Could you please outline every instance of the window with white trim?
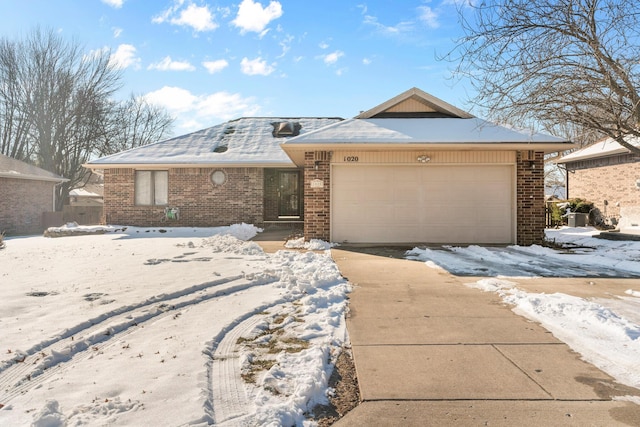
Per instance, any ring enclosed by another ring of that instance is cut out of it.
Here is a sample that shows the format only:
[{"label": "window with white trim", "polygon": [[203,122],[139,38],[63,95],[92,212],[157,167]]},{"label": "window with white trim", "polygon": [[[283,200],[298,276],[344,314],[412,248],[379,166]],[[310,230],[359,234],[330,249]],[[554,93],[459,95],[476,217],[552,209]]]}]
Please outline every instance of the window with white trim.
[{"label": "window with white trim", "polygon": [[168,171],[135,171],[135,204],[143,206],[164,205],[168,205]]}]

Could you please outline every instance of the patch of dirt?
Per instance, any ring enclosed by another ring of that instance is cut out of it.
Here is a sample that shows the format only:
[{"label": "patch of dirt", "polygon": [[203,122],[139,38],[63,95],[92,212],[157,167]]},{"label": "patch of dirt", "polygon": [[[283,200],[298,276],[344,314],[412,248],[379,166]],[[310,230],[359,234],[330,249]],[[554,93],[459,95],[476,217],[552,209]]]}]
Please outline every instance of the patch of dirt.
[{"label": "patch of dirt", "polygon": [[331,405],[319,405],[314,408],[312,414],[314,420],[318,422],[318,427],[325,427],[330,426],[346,415],[350,411],[356,407],[360,402],[359,390],[355,367],[351,352],[347,349],[343,349],[336,362],[336,365],[329,380],[329,386],[335,390],[333,394],[329,399]]},{"label": "patch of dirt", "polygon": [[337,246],[336,249],[379,256],[387,258],[402,259],[406,259],[405,256],[406,251],[413,249],[416,245],[402,246],[384,246],[366,245],[345,244]]}]

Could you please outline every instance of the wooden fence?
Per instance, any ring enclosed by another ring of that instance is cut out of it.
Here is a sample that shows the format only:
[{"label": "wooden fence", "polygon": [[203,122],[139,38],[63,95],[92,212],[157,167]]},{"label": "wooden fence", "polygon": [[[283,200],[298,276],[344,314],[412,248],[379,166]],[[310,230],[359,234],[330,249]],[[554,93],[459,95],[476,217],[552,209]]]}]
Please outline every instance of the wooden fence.
[{"label": "wooden fence", "polygon": [[103,212],[103,206],[83,206],[67,205],[63,207],[63,219],[64,223],[75,222],[80,225],[96,225],[101,224]]}]

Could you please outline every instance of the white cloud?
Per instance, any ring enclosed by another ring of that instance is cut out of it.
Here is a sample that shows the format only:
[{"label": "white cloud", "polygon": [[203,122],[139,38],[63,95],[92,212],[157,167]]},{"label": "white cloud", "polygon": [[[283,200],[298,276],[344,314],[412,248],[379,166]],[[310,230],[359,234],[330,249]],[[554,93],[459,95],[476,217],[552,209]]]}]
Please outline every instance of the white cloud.
[{"label": "white cloud", "polygon": [[191,94],[188,90],[176,87],[165,86],[157,91],[150,92],[145,95],[145,98],[150,102],[164,107],[172,113],[183,113],[194,109],[198,99],[198,97]]},{"label": "white cloud", "polygon": [[217,121],[230,119],[243,116],[256,116],[260,110],[253,97],[244,97],[237,93],[231,93],[223,91],[210,94],[196,95],[183,88],[166,86],[158,90],[144,95],[148,102],[165,107],[176,119],[176,130],[180,132],[189,132],[211,126]]},{"label": "white cloud", "polygon": [[190,27],[197,32],[210,31],[214,30],[219,26],[214,20],[214,16],[207,5],[199,6],[189,2],[185,9],[184,4],[184,0],[175,0],[174,5],[151,20],[155,23],[161,23],[168,22],[173,25],[184,26]]},{"label": "white cloud", "polygon": [[282,53],[276,58],[281,58],[285,56],[289,51],[291,47],[291,43],[294,41],[295,37],[291,35],[286,35],[279,43],[282,49]]},{"label": "white cloud", "polygon": [[117,9],[122,7],[123,6],[124,0],[102,0],[103,3],[108,5],[112,7]]},{"label": "white cloud", "polygon": [[319,43],[319,48],[324,50],[328,48],[329,48],[329,44],[323,41],[324,42]]},{"label": "white cloud", "polygon": [[272,73],[275,69],[274,67],[266,63],[261,57],[251,60],[245,57],[241,60],[241,70],[243,74],[250,75],[268,75]]},{"label": "white cloud", "polygon": [[116,27],[112,27],[113,34],[114,38],[119,38],[123,31],[123,29],[121,28]]},{"label": "white cloud", "polygon": [[438,18],[438,14],[429,7],[425,6],[418,7],[419,17],[418,15],[419,20],[426,24],[430,28],[438,28],[439,26]]},{"label": "white cloud", "polygon": [[380,23],[376,17],[370,15],[366,15],[363,22],[367,25],[373,26],[377,31],[379,33],[386,36],[395,36],[403,34],[411,31],[414,27],[413,23],[408,21],[404,21],[399,23],[394,26],[387,26]]},{"label": "white cloud", "polygon": [[323,60],[325,64],[330,65],[335,64],[340,58],[344,56],[344,52],[343,52],[339,50],[333,52],[326,55],[320,55]]},{"label": "white cloud", "polygon": [[365,65],[370,65],[372,62],[372,60],[368,58],[363,58],[362,62],[364,66]]},{"label": "white cloud", "polygon": [[280,17],[283,13],[281,4],[277,1],[271,1],[267,7],[263,7],[259,2],[255,2],[252,0],[243,0],[239,7],[237,16],[232,22],[235,26],[240,28],[240,33],[253,32],[265,34],[264,30],[269,23],[270,22]]},{"label": "white cloud", "polygon": [[112,54],[110,58],[110,62],[117,68],[123,69],[130,67],[139,68],[140,60],[136,55],[136,49],[133,45],[129,44],[122,44],[117,47],[116,51]]},{"label": "white cloud", "polygon": [[445,0],[440,4],[445,5],[463,6],[470,7],[474,7],[478,5],[478,0]]},{"label": "white cloud", "polygon": [[162,71],[194,71],[195,67],[186,61],[173,61],[169,55],[157,63],[150,64],[147,69],[151,70],[154,69]]},{"label": "white cloud", "polygon": [[222,59],[219,60],[202,62],[202,64],[207,70],[210,74],[213,74],[221,71],[229,65],[229,64],[226,60]]}]

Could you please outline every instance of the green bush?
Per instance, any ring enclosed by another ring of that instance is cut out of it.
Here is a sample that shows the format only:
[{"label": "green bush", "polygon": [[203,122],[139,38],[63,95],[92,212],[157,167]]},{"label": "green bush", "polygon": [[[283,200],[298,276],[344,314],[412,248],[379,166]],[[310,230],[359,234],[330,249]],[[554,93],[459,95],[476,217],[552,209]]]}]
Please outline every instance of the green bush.
[{"label": "green bush", "polygon": [[565,212],[565,210],[560,208],[556,203],[552,203],[551,206],[551,215],[553,223],[557,225],[558,224],[562,224],[563,220],[562,216]]},{"label": "green bush", "polygon": [[575,198],[567,200],[571,209],[571,212],[576,213],[584,213],[588,214],[594,207],[594,203],[579,198]]}]

